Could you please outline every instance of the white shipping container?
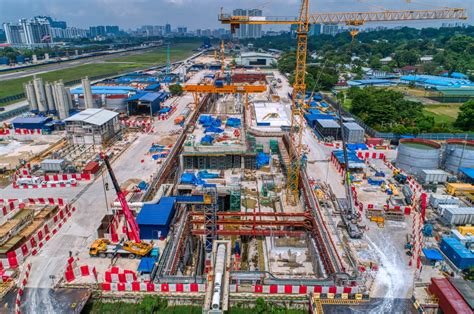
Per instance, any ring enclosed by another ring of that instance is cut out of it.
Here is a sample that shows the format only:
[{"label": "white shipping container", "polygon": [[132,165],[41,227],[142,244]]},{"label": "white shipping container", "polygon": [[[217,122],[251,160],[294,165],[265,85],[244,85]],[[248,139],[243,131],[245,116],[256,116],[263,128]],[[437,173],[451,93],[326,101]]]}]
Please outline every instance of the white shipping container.
[{"label": "white shipping container", "polygon": [[443,220],[449,224],[452,225],[461,225],[470,224],[474,223],[474,207],[460,207],[456,208],[451,208],[445,209],[444,213],[442,215]]},{"label": "white shipping container", "polygon": [[461,203],[460,202],[459,198],[449,195],[441,195],[431,194],[430,196],[429,203],[432,207],[436,209],[441,205],[458,205]]},{"label": "white shipping container", "polygon": [[459,208],[459,205],[455,205],[447,204],[445,205],[439,205],[438,207],[438,211],[440,215],[443,215],[444,214],[445,210],[450,209],[454,209]]},{"label": "white shipping container", "polygon": [[447,181],[449,174],[446,172],[442,170],[436,169],[422,169],[419,175],[419,178],[422,183],[444,183]]},{"label": "white shipping container", "polygon": [[65,160],[63,159],[46,159],[42,161],[40,165],[42,170],[48,172],[61,172],[63,169],[65,165]]}]

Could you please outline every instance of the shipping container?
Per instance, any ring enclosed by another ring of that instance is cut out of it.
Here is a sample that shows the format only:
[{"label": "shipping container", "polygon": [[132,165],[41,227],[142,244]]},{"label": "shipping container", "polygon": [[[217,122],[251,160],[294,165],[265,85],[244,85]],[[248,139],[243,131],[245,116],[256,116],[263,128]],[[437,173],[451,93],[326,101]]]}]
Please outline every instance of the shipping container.
[{"label": "shipping container", "polygon": [[84,167],[83,172],[83,173],[90,174],[95,174],[99,169],[99,163],[92,161],[91,161]]},{"label": "shipping container", "polygon": [[437,184],[444,183],[447,181],[449,174],[446,172],[442,170],[438,169],[422,169],[418,176],[420,183],[425,184],[429,184],[433,183]]},{"label": "shipping container", "polygon": [[441,205],[459,205],[460,203],[460,199],[456,197],[449,195],[441,195],[431,194],[429,199],[429,203],[431,207],[436,209]]},{"label": "shipping container", "polygon": [[452,230],[451,231],[451,236],[456,239],[462,244],[465,245],[469,243],[474,243],[474,236],[472,235],[462,235],[458,230],[454,229]]},{"label": "shipping container", "polygon": [[459,207],[455,208],[446,208],[443,212],[441,217],[443,221],[450,225],[461,225],[470,224],[474,223],[474,207]]},{"label": "shipping container", "polygon": [[441,250],[455,266],[462,270],[469,268],[474,266],[474,254],[470,251],[462,244],[457,239],[449,237],[443,237],[440,244],[440,248]]},{"label": "shipping container", "polygon": [[472,313],[472,312],[469,306],[451,283],[445,278],[432,278],[431,283],[428,288],[431,293],[435,295],[438,300],[439,306],[445,314],[461,314]]},{"label": "shipping container", "polygon": [[463,235],[465,235],[469,234],[474,235],[474,226],[460,226],[457,228],[459,232]]},{"label": "shipping container", "polygon": [[456,195],[467,192],[472,193],[474,193],[474,185],[465,183],[447,183],[446,186],[446,192],[452,195]]},{"label": "shipping container", "polygon": [[358,124],[354,122],[345,122],[344,124],[343,122],[344,136],[347,143],[362,143],[364,142],[365,130]]},{"label": "shipping container", "polygon": [[367,138],[366,140],[366,144],[369,145],[375,145],[373,146],[383,145],[384,143],[384,142],[383,138]]},{"label": "shipping container", "polygon": [[40,166],[43,171],[50,172],[62,172],[64,168],[66,163],[64,159],[44,159],[40,164]]},{"label": "shipping container", "polygon": [[141,239],[162,239],[167,237],[170,227],[171,221],[175,212],[175,205],[176,197],[162,197],[158,204],[145,204],[137,216],[137,223],[139,227]]}]

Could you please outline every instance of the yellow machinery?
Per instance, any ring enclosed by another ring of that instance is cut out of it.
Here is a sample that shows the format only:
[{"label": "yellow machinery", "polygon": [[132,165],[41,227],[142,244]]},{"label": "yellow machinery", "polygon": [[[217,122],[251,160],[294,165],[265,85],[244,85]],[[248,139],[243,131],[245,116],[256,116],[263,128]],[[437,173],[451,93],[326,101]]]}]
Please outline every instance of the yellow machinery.
[{"label": "yellow machinery", "polygon": [[460,233],[464,236],[469,233],[474,235],[474,226],[470,226],[466,225],[467,226],[460,226],[457,228]]},{"label": "yellow machinery", "polygon": [[[386,10],[379,12],[349,12],[331,13],[309,14],[309,0],[302,0],[298,16],[298,18],[281,16],[273,17],[251,16],[235,16],[221,12],[219,19],[221,23],[230,25],[232,34],[242,24],[266,24],[297,25],[297,40],[295,77],[292,97],[293,101],[290,132],[290,141],[291,143],[289,152],[291,164],[288,170],[287,181],[287,202],[294,204],[297,202],[299,193],[299,175],[301,166],[302,150],[302,137],[304,126],[303,107],[307,107],[304,103],[306,89],[305,80],[307,45],[307,41],[310,24],[342,24],[355,27],[361,26],[368,22],[400,21],[417,20],[460,19],[467,19],[466,10],[457,8],[446,8],[431,10]],[[351,35],[355,36],[358,32],[354,31]]]},{"label": "yellow machinery", "polygon": [[113,257],[117,255],[124,256],[128,256],[129,258],[142,257],[146,256],[150,253],[153,248],[153,243],[127,241],[120,244],[114,244],[108,239],[101,238],[94,241],[90,247],[89,252],[90,257]]}]

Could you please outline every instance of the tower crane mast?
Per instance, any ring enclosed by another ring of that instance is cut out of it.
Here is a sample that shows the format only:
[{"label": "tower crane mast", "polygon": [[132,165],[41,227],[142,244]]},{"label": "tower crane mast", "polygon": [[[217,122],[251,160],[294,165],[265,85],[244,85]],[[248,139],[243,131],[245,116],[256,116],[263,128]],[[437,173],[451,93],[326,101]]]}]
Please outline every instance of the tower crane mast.
[{"label": "tower crane mast", "polygon": [[286,194],[288,203],[295,204],[299,197],[299,181],[302,153],[302,137],[304,126],[303,112],[305,107],[305,94],[306,88],[305,81],[307,46],[308,33],[310,24],[344,24],[350,26],[361,26],[368,22],[408,21],[413,20],[467,19],[466,10],[461,8],[444,8],[428,10],[386,10],[379,12],[353,12],[321,13],[309,14],[309,0],[302,0],[298,16],[235,16],[221,12],[218,18],[222,24],[230,24],[232,34],[242,24],[253,24],[263,25],[268,24],[297,25],[297,40],[296,59],[295,80],[293,86],[292,101],[293,99],[290,133],[290,147],[289,152],[291,164],[288,171]]}]

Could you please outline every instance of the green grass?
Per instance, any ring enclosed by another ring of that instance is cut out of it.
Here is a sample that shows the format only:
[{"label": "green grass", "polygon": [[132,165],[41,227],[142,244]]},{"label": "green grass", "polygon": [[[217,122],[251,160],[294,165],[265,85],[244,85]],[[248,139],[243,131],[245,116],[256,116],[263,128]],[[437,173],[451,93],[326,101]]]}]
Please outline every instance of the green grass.
[{"label": "green grass", "polygon": [[[125,56],[115,58],[106,60],[107,63],[114,62],[132,62],[136,63],[157,64],[165,64],[167,56],[167,47],[161,47],[141,54]],[[171,62],[181,60],[191,55],[193,50],[199,47],[201,43],[183,43],[170,46],[170,58]]]},{"label": "green grass", "polygon": [[425,105],[424,112],[426,115],[434,117],[436,125],[452,125],[456,119],[459,113],[459,109],[462,104],[444,104],[440,105]]},{"label": "green grass", "polygon": [[[166,64],[166,48],[164,47],[152,51],[141,54],[134,55],[116,58],[107,60],[107,62],[101,63],[82,65],[65,69],[39,74],[37,76],[43,78],[44,81],[53,81],[63,79],[65,82],[80,79],[86,76],[93,77],[93,76],[104,75],[112,73],[122,73],[146,68],[152,65]],[[23,83],[30,81],[33,75],[10,80],[0,81],[0,98],[16,95],[23,92]],[[172,62],[183,59],[193,54],[193,49],[199,47],[199,43],[183,43],[174,45],[170,50],[170,58]],[[0,105],[1,107],[10,104],[5,103]],[[11,102],[17,102],[17,100]]]}]

